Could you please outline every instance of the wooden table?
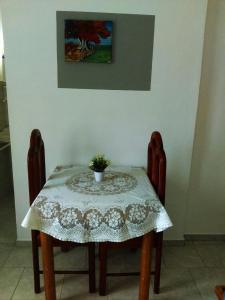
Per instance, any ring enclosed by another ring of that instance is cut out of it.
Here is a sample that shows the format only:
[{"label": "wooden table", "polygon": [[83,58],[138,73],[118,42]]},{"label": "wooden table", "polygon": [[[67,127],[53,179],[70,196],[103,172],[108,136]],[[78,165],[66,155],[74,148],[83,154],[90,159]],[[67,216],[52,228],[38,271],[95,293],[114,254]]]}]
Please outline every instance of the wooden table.
[{"label": "wooden table", "polygon": [[149,299],[149,293],[152,240],[152,230],[162,231],[171,226],[172,224],[165,210],[154,191],[143,168],[125,167],[121,167],[109,168],[102,183],[95,182],[92,172],[85,167],[79,166],[62,166],[56,168],[35,200],[29,210],[22,224],[26,228],[39,230],[41,233],[41,239],[46,300],[56,300],[54,269],[54,264],[52,242],[52,236],[64,240],[82,243],[93,242],[103,242],[107,241],[116,242],[121,242],[139,236],[143,236],[141,249],[140,270],[139,300],[145,300]]}]

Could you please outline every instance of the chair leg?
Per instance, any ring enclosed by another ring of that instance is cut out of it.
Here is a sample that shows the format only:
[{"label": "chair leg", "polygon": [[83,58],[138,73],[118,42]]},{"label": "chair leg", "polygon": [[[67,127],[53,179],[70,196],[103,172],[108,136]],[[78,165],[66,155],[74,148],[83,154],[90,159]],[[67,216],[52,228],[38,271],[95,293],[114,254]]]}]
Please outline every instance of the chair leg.
[{"label": "chair leg", "polygon": [[225,286],[224,285],[220,286],[216,286],[214,292],[215,290],[215,294],[217,295],[218,300],[224,300],[224,299]]},{"label": "chair leg", "polygon": [[106,282],[107,264],[107,244],[105,243],[100,243],[99,246],[99,258],[100,268],[100,272],[99,277],[100,275],[99,282],[99,295],[101,296],[105,296],[106,294]]},{"label": "chair leg", "polygon": [[95,293],[96,291],[96,286],[95,269],[95,243],[89,243],[88,246],[88,254],[89,272],[89,292],[91,293]]},{"label": "chair leg", "polygon": [[34,289],[35,293],[39,293],[41,292],[40,283],[40,275],[39,270],[40,272],[39,263],[39,249],[37,239],[38,232],[34,230],[33,229],[31,233],[32,235],[32,247],[33,265],[34,283]]},{"label": "chair leg", "polygon": [[155,266],[155,270],[154,287],[154,293],[159,294],[160,290],[160,281],[161,267],[162,251],[163,237],[163,233],[161,232],[156,234],[156,249]]}]

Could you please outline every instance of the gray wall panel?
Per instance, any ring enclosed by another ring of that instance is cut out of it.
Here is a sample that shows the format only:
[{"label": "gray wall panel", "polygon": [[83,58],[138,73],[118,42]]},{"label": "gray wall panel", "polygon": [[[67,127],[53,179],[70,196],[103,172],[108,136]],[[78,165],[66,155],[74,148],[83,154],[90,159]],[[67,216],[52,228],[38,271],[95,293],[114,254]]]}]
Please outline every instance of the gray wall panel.
[{"label": "gray wall panel", "polygon": [[[150,90],[152,61],[155,17],[150,15],[115,14],[105,13],[69,12],[59,11],[57,14],[57,47],[58,69],[58,88],[100,89],[119,90]],[[113,59],[112,64],[76,62],[65,62],[64,55],[64,19],[97,20],[109,20],[113,21]]]}]

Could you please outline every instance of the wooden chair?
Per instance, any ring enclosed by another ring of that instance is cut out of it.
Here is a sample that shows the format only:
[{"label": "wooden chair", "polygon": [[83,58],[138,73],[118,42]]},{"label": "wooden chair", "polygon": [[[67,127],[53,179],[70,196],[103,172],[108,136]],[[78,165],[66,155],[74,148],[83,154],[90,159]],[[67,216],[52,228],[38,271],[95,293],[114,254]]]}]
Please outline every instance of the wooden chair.
[{"label": "wooden chair", "polygon": [[[34,129],[31,134],[30,139],[30,145],[27,158],[28,168],[28,178],[29,186],[30,206],[39,193],[46,181],[45,160],[45,153],[44,144],[41,135],[40,131],[38,129]],[[59,271],[55,270],[56,274],[89,274],[89,291],[92,293],[96,291],[95,280],[95,243],[80,244],[78,243],[61,241],[54,238],[53,241],[53,247],[61,247],[62,251],[66,251],[76,246],[83,246],[88,247],[88,253],[89,257],[88,270],[81,271],[69,270],[61,270]],[[41,246],[40,239],[40,232],[36,230],[31,230],[32,238],[33,265],[34,279],[34,289],[35,293],[40,293],[40,274],[43,274],[43,270],[40,269],[39,262],[39,247]]]},{"label": "wooden chair", "polygon": [[[161,136],[159,132],[153,132],[150,141],[148,145],[148,156],[147,171],[147,175],[155,190],[162,204],[164,205],[165,201],[166,170],[166,158],[165,153],[163,148],[163,144]],[[106,295],[106,276],[118,276],[135,275],[139,275],[141,272],[117,273],[111,273],[107,272],[107,255],[108,249],[128,248],[133,249],[140,247],[142,241],[142,237],[138,237],[124,242],[119,243],[109,242],[100,243],[99,248],[100,271],[99,294],[102,295]],[[152,273],[155,275],[154,280],[154,292],[159,294],[160,285],[160,281],[161,261],[162,253],[163,233],[162,232],[158,233],[154,233],[155,262],[155,269]]]},{"label": "wooden chair", "polygon": [[225,285],[220,285],[222,286],[216,286],[215,289],[215,293],[217,296],[218,300],[224,300],[225,298]]}]

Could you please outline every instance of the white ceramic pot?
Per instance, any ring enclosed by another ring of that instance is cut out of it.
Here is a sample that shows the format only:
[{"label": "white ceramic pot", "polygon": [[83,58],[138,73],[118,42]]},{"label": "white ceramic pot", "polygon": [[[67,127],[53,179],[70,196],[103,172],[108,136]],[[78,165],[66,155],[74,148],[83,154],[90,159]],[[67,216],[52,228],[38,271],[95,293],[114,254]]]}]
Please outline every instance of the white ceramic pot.
[{"label": "white ceramic pot", "polygon": [[94,174],[96,182],[101,182],[102,181],[104,176],[104,172],[98,172],[94,171]]}]

